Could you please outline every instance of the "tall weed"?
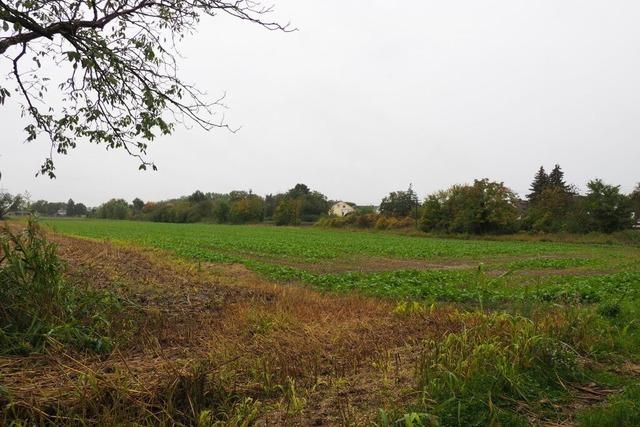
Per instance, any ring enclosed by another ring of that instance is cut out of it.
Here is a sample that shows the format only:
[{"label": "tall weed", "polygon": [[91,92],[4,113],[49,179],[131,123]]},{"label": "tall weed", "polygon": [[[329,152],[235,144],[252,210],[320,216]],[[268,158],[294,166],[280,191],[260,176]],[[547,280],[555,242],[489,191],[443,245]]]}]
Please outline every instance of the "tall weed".
[{"label": "tall weed", "polygon": [[50,243],[34,219],[30,219],[25,229],[14,231],[7,224],[0,232],[0,327],[0,353],[21,354],[42,351],[47,344],[59,342],[100,352],[110,351],[112,344],[107,334],[110,328],[109,315],[121,308],[120,301],[111,294],[82,290],[68,284],[63,278],[64,264],[57,254],[55,243]]}]

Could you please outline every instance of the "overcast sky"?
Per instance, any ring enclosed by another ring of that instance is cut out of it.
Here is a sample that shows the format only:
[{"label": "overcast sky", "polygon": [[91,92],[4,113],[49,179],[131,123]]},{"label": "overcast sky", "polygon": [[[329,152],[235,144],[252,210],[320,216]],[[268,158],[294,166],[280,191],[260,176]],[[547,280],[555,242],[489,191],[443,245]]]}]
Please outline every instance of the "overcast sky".
[{"label": "overcast sky", "polygon": [[276,0],[276,14],[281,22],[291,21],[300,31],[284,34],[225,18],[206,19],[181,48],[183,77],[215,97],[227,91],[227,123],[243,128],[237,133],[178,128],[174,135],[157,140],[148,151],[159,172],[138,172],[136,161],[119,152],[93,146],[81,146],[66,157],[56,157],[58,179],[34,176],[49,149],[45,141],[26,145],[15,97],[0,109],[2,187],[14,192],[30,191],[33,199],[68,200],[94,205],[113,197],[161,200],[196,191],[226,192],[235,189],[251,189],[258,194],[281,192],[301,181],[333,198],[365,204],[376,203],[389,191],[406,188],[410,181],[421,196],[449,186],[482,177],[502,181],[523,196],[537,168],[561,163],[568,181],[583,189],[587,180],[599,177],[630,192],[640,175],[640,2],[631,0],[468,0],[446,1]]}]

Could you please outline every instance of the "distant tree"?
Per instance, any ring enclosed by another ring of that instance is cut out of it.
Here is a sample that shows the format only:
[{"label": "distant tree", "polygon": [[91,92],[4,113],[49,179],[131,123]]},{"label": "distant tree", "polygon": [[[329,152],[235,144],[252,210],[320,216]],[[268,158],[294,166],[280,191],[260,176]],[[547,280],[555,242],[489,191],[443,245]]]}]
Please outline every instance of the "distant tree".
[{"label": "distant tree", "polygon": [[296,225],[300,224],[300,204],[299,199],[297,200],[289,197],[285,197],[279,202],[274,214],[275,224],[279,226],[288,225]]},{"label": "distant tree", "polygon": [[82,203],[76,203],[74,209],[74,216],[86,216],[88,213],[88,208]]},{"label": "distant tree", "polygon": [[100,206],[97,211],[97,215],[99,218],[112,219],[126,219],[129,215],[129,205],[125,200],[121,199],[112,199]]},{"label": "distant tree", "polygon": [[538,195],[530,205],[524,220],[524,226],[532,231],[541,232],[551,232],[578,231],[576,228],[575,220],[579,218],[575,217],[576,197],[560,187],[552,186],[548,186]]},{"label": "distant tree", "polygon": [[422,210],[422,217],[420,223],[421,228],[425,231],[448,231],[452,214],[447,211],[449,207],[447,202],[452,190],[443,191],[427,196],[423,203]]},{"label": "distant tree", "polygon": [[[152,221],[157,222],[164,222],[173,223],[180,222],[177,210],[172,202],[160,202],[153,204],[153,208],[147,213],[147,218]],[[151,204],[148,203],[145,207],[145,210],[147,210],[147,206]]]},{"label": "distant tree", "polygon": [[230,218],[230,205],[228,200],[220,198],[213,202],[212,215],[214,220],[218,223],[225,223],[229,222]]},{"label": "distant tree", "polygon": [[[270,203],[275,203],[275,209],[282,203],[286,199],[296,204],[296,212],[299,217],[295,222],[305,221],[312,222],[317,221],[319,217],[326,214],[329,208],[329,203],[325,195],[317,191],[312,191],[306,184],[298,183],[294,187],[283,194],[275,195]],[[275,210],[274,209],[273,214],[275,219]]]},{"label": "distant tree", "polygon": [[248,191],[238,190],[233,190],[235,191],[231,191],[228,195],[228,197],[230,201],[234,201],[248,198],[252,195],[251,191],[247,192]]},{"label": "distant tree", "polygon": [[526,196],[530,202],[535,202],[535,201],[549,184],[549,177],[546,172],[543,166],[541,166],[535,176],[530,188],[530,193]]},{"label": "distant tree", "polygon": [[326,214],[329,208],[329,204],[325,195],[317,191],[312,191],[298,199],[300,204],[299,212],[301,220],[306,221],[316,221],[321,216]]},{"label": "distant tree", "polygon": [[578,219],[576,210],[580,204],[576,198],[577,192],[574,187],[566,183],[563,172],[560,165],[556,164],[551,172],[547,176],[542,165],[537,173],[531,186],[531,192],[527,197],[529,201],[528,208],[523,223],[523,228],[533,231],[544,232],[575,231],[583,226],[578,225]]},{"label": "distant tree", "polygon": [[265,196],[264,209],[264,213],[265,219],[269,219],[273,218],[277,206],[279,202],[284,196],[280,194],[281,195],[275,195],[269,194]]},{"label": "distant tree", "polygon": [[39,200],[30,204],[29,209],[33,212],[37,213],[44,216],[53,216],[57,214],[59,210],[66,209],[67,207],[67,203],[61,202],[49,202],[45,200]]},{"label": "distant tree", "polygon": [[480,234],[485,233],[506,233],[513,232],[517,227],[518,218],[517,199],[514,193],[501,182],[492,182],[485,178],[481,180],[475,180],[473,185],[456,185],[446,191],[437,193],[428,197],[423,204],[423,213],[421,221],[421,228],[425,231],[439,231]]},{"label": "distant tree", "polygon": [[306,184],[298,183],[291,189],[285,194],[292,199],[296,199],[309,194],[311,190],[309,188]]},{"label": "distant tree", "polygon": [[565,182],[564,177],[564,173],[561,168],[560,165],[556,164],[553,169],[549,174],[548,179],[548,184],[550,187],[557,188],[567,193],[571,192],[571,187]]},{"label": "distant tree", "polygon": [[37,213],[41,215],[46,215],[47,213],[47,208],[48,202],[45,200],[38,200],[36,201],[31,203],[29,207],[29,210],[33,213]]},{"label": "distant tree", "polygon": [[146,202],[143,207],[142,209],[142,213],[147,215],[151,213],[156,209],[157,205],[157,203],[153,202]]},{"label": "distant tree", "polygon": [[141,213],[145,205],[144,200],[143,202],[140,198],[136,198],[132,201],[132,205],[134,213]]},{"label": "distant tree", "polygon": [[188,197],[188,201],[192,203],[198,203],[202,202],[206,200],[206,197],[204,193],[198,190],[195,191],[195,192]]},{"label": "distant tree", "polygon": [[66,215],[69,216],[75,216],[75,202],[71,199],[69,199],[66,205]]},{"label": "distant tree", "polygon": [[632,224],[632,212],[631,199],[620,192],[620,186],[614,186],[605,184],[601,179],[591,180],[587,185],[588,190],[585,200],[585,209],[588,221],[588,231],[596,231],[608,233],[629,228]]},{"label": "distant tree", "polygon": [[246,197],[238,199],[234,199],[230,204],[229,217],[229,221],[233,223],[255,223],[263,221],[264,210],[263,201],[261,197],[249,193]]},{"label": "distant tree", "polygon": [[418,200],[417,195],[410,185],[407,191],[400,191],[392,192],[381,201],[380,206],[380,213],[386,216],[391,216],[401,218],[409,216],[414,212]]}]

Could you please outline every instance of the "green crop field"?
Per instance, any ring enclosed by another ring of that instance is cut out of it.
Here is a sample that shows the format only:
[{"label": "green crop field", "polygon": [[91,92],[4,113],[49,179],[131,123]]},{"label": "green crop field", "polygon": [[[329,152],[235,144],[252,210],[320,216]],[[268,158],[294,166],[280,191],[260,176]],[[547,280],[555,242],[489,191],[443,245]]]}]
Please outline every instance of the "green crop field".
[{"label": "green crop field", "polygon": [[163,249],[180,257],[205,262],[238,262],[275,280],[301,282],[323,290],[359,292],[376,296],[462,302],[502,303],[508,301],[544,301],[597,302],[608,298],[635,299],[640,293],[640,248],[632,246],[510,241],[462,240],[403,236],[386,233],[348,231],[313,228],[288,228],[199,224],[168,224],[141,222],[98,220],[53,220],[46,223],[54,230],[62,233]]}]

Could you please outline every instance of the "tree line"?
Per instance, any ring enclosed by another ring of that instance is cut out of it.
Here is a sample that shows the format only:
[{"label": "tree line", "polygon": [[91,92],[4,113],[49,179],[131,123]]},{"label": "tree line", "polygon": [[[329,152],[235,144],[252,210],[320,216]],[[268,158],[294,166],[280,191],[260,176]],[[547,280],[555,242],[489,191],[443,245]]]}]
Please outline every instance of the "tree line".
[{"label": "tree line", "polygon": [[595,179],[586,184],[587,192],[581,195],[576,186],[567,183],[561,167],[556,164],[548,174],[542,165],[535,174],[526,198],[521,198],[503,183],[479,178],[471,184],[456,185],[428,195],[421,201],[411,184],[408,189],[391,192],[380,201],[379,206],[359,207],[352,203],[355,212],[344,217],[329,216],[329,210],[333,202],[320,192],[300,183],[285,192],[261,196],[249,191],[232,191],[228,193],[205,193],[199,190],[187,196],[158,202],[145,202],[138,197],[130,203],[123,199],[112,199],[95,208],[89,209],[83,204],[70,200],[66,202],[48,202],[41,199],[30,204],[26,198],[3,193],[0,198],[0,213],[5,212],[11,207],[25,209],[44,216],[85,216],[109,219],[126,219],[178,223],[206,222],[236,224],[269,222],[278,225],[298,225],[302,223],[315,223],[322,226],[388,229],[416,227],[426,232],[474,234],[507,234],[521,231],[543,233],[579,233],[598,232],[609,233],[630,228],[640,219],[640,183],[629,195],[621,192],[620,187]]},{"label": "tree line", "polygon": [[566,182],[562,168],[556,164],[548,174],[542,165],[535,175],[526,198],[522,199],[502,182],[495,182],[488,179],[476,179],[472,184],[456,185],[429,195],[421,203],[411,185],[407,190],[392,192],[381,201],[378,213],[361,212],[344,218],[325,218],[320,221],[321,225],[337,227],[385,228],[405,228],[413,225],[426,232],[472,234],[507,234],[521,231],[541,233],[584,233],[595,232],[610,233],[631,228],[640,218],[640,182],[630,194],[622,194],[620,186],[607,184],[600,179],[591,180],[586,184],[587,192],[581,195],[576,187]]},{"label": "tree line", "polygon": [[235,224],[260,223],[266,221],[273,222],[277,225],[297,225],[303,222],[315,222],[322,216],[327,214],[331,203],[324,194],[312,190],[304,184],[298,184],[286,192],[266,195],[264,198],[249,191],[234,191],[225,194],[217,193],[205,193],[199,190],[188,196],[159,202],[145,202],[138,198],[134,199],[131,204],[122,199],[113,199],[96,208],[93,216],[100,218],[145,220],[159,222],[182,223],[209,222]]},{"label": "tree line", "polygon": [[477,234],[490,233],[512,233],[520,230],[538,232],[555,233],[559,232],[578,233],[599,232],[608,233],[631,228],[640,216],[640,183],[629,196],[622,193],[619,186],[607,184],[600,179],[591,180],[586,184],[587,190],[584,195],[579,194],[575,186],[566,183],[564,173],[558,164],[548,174],[542,165],[534,177],[529,193],[524,200],[518,198],[515,193],[500,182],[492,182],[487,179],[477,180],[471,185],[454,186],[447,190],[428,196],[422,205],[421,228],[425,231],[436,231]]}]

